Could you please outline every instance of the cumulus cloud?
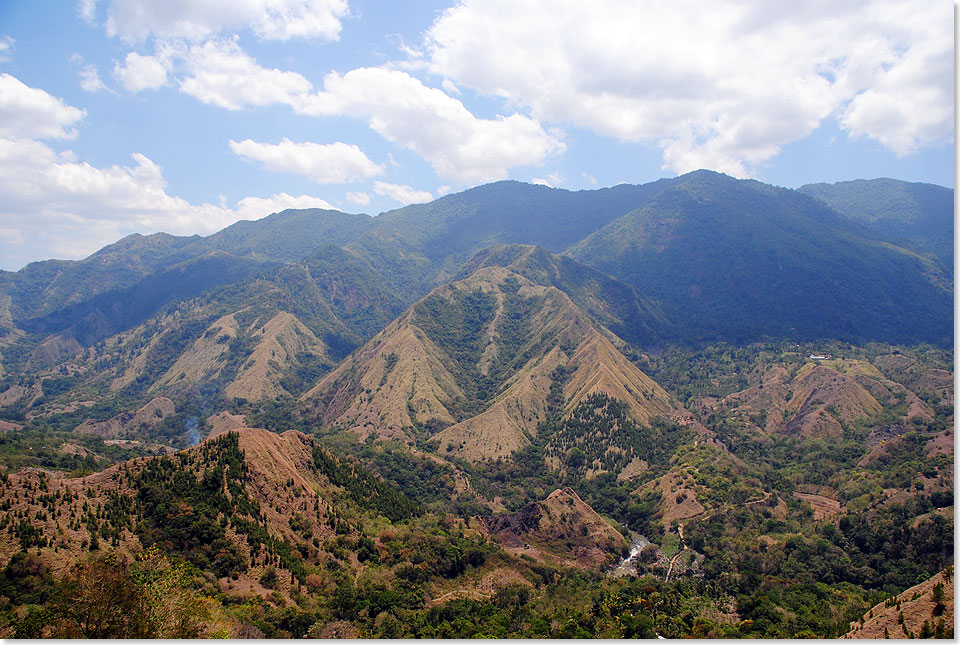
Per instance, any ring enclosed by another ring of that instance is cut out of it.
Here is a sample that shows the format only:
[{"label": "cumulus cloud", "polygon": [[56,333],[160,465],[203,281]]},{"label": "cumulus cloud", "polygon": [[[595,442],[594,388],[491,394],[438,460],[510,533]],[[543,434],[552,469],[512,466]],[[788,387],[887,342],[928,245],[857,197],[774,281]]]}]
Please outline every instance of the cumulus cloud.
[{"label": "cumulus cloud", "polygon": [[234,153],[249,160],[258,161],[268,170],[303,175],[319,184],[353,182],[363,180],[383,173],[383,167],[370,160],[357,146],[338,142],[330,144],[319,144],[311,142],[296,143],[285,138],[278,144],[259,143],[250,139],[238,142],[232,140],[228,143]]},{"label": "cumulus cloud", "polygon": [[95,16],[97,0],[78,0],[76,7],[78,15],[81,19],[90,24],[93,24],[95,20]]},{"label": "cumulus cloud", "polygon": [[15,269],[27,261],[35,259],[39,247],[44,255],[52,253],[62,258],[80,258],[128,233],[164,231],[175,233],[211,232],[236,220],[236,214],[228,209],[208,204],[197,206],[167,194],[161,168],[144,155],[134,154],[132,165],[98,168],[84,162],[71,161],[69,156],[59,155],[41,141],[0,139],[0,194],[4,195],[0,216],[4,228],[17,232],[27,240],[22,248],[5,249],[4,268]]},{"label": "cumulus cloud", "polygon": [[428,161],[440,176],[467,182],[480,182],[506,178],[512,167],[542,163],[544,159],[565,149],[559,133],[546,131],[535,119],[516,113],[491,119],[478,118],[458,100],[435,88],[431,88],[404,71],[379,68],[359,68],[343,74],[332,73],[325,77],[322,91],[301,97],[293,106],[302,113],[319,116],[352,115],[365,117],[370,127],[388,140],[414,152]]},{"label": "cumulus cloud", "polygon": [[546,186],[552,188],[564,183],[563,177],[557,172],[548,175],[544,178],[535,178],[530,181],[534,184]]},{"label": "cumulus cloud", "polygon": [[84,117],[84,111],[66,104],[60,99],[52,96],[43,90],[25,85],[18,79],[8,74],[0,74],[0,137],[12,139],[48,139],[52,138],[71,139],[76,137],[76,129],[72,127]]},{"label": "cumulus cloud", "polygon": [[307,37],[330,41],[338,39],[341,28],[341,19],[348,14],[347,0],[112,0],[108,6],[106,26],[108,34],[131,42],[143,40],[150,36],[158,38],[181,38],[198,41],[225,31],[249,28],[261,39],[284,40],[296,37]]},{"label": "cumulus cloud", "polygon": [[949,140],[954,120],[954,84],[952,27],[942,21],[926,24],[926,14],[917,15],[905,7],[898,19],[908,33],[927,33],[926,37],[910,44],[907,48],[889,54],[884,64],[873,68],[873,80],[868,89],[856,95],[843,110],[841,123],[853,136],[873,138],[900,156],[910,154],[922,146],[938,144]]},{"label": "cumulus cloud", "polygon": [[177,234],[212,233],[242,218],[251,219],[290,207],[331,207],[325,200],[303,195],[295,197],[283,193],[267,198],[248,197],[240,201],[235,209],[207,203],[197,205],[168,193],[162,168],[145,155],[134,152],[131,164],[100,168],[76,159],[70,151],[59,153],[39,139],[73,137],[76,131],[65,129],[78,122],[84,113],[39,89],[28,87],[12,76],[0,74],[0,192],[4,197],[0,205],[0,233],[5,241],[20,240],[18,244],[6,247],[0,261],[5,269],[15,269],[39,257],[80,258],[129,233],[163,231]]},{"label": "cumulus cloud", "polygon": [[127,91],[135,93],[148,89],[156,89],[162,87],[167,81],[167,67],[162,59],[156,56],[142,55],[135,52],[131,52],[126,55],[123,64],[115,60],[114,75]]},{"label": "cumulus cloud", "polygon": [[200,45],[192,46],[186,56],[187,77],[180,82],[180,90],[203,102],[231,110],[238,110],[248,105],[259,106],[277,103],[293,104],[312,89],[310,82],[299,73],[263,68],[240,48],[235,41],[211,41]]},{"label": "cumulus cloud", "polygon": [[430,192],[417,190],[405,185],[392,184],[380,181],[374,181],[374,191],[380,195],[389,197],[404,204],[430,202],[433,198]]},{"label": "cumulus cloud", "polygon": [[343,74],[331,73],[324,78],[322,90],[314,92],[311,82],[299,73],[262,67],[232,40],[208,42],[190,47],[184,55],[189,75],[180,82],[181,90],[203,102],[232,110],[275,104],[286,104],[298,113],[314,116],[352,116],[366,119],[372,129],[389,141],[412,151],[429,162],[440,176],[466,183],[506,179],[512,167],[541,164],[546,158],[565,149],[560,132],[545,130],[536,119],[516,113],[491,119],[478,118],[456,99],[401,70],[381,68],[359,68]]},{"label": "cumulus cloud", "polygon": [[899,153],[951,139],[953,119],[952,62],[953,50],[951,6],[922,0],[852,0],[848,2],[804,2],[785,7],[760,0],[719,0],[706,4],[689,0],[666,3],[607,0],[596,3],[556,0],[516,3],[505,0],[466,0],[445,11],[429,30],[425,47],[430,70],[445,80],[529,109],[532,117],[545,122],[569,122],[621,141],[655,142],[663,149],[665,165],[679,172],[705,166],[742,176],[777,154],[781,146],[809,134],[832,115],[853,135],[872,137]]},{"label": "cumulus cloud", "polygon": [[5,248],[1,267],[12,271],[39,257],[81,258],[131,232],[150,233],[160,231],[183,235],[212,233],[240,219],[254,219],[289,208],[334,208],[325,200],[307,195],[293,196],[283,193],[266,198],[248,197],[240,200],[234,210],[222,204],[194,204],[168,193],[161,167],[143,154],[132,154],[132,164],[99,168],[85,162],[72,161],[38,141],[0,139],[0,194],[5,195],[0,210],[0,224],[8,238],[19,236],[23,245]]}]

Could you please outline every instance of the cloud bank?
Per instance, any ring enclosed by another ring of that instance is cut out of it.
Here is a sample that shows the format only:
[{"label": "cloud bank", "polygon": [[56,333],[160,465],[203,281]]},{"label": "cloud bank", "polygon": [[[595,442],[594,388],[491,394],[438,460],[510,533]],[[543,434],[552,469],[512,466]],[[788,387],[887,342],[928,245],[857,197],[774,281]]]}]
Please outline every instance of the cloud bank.
[{"label": "cloud bank", "polygon": [[915,0],[814,1],[785,5],[756,0],[718,0],[708,3],[680,0],[667,3],[608,0],[586,3],[569,0],[534,0],[518,3],[501,0],[466,0],[442,13],[427,34],[425,60],[430,71],[448,81],[527,109],[540,122],[571,123],[622,141],[656,143],[663,151],[664,166],[680,173],[706,166],[740,176],[777,155],[783,145],[807,136],[827,117],[835,117],[851,136],[875,139],[898,154],[951,141],[953,121],[953,16],[950,4]]}]

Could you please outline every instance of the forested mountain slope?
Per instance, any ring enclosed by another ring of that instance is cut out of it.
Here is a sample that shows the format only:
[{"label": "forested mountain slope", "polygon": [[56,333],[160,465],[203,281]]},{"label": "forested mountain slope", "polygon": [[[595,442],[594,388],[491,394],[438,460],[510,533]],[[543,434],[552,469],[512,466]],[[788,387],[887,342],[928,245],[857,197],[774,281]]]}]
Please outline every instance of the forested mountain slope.
[{"label": "forested mountain slope", "polygon": [[874,179],[843,182],[811,184],[800,187],[798,191],[813,196],[849,218],[860,223],[885,239],[910,249],[935,256],[946,274],[953,276],[954,240],[954,196],[952,190],[937,185],[907,182],[891,179]]},{"label": "forested mountain slope", "polygon": [[949,345],[953,327],[951,282],[934,262],[905,249],[862,236],[858,226],[806,195],[749,181],[738,181],[716,173],[702,171],[681,177],[640,208],[608,224],[568,249],[568,255],[629,283],[662,306],[669,319],[679,321],[677,332],[685,340],[722,340],[742,342],[764,338],[834,338],[852,341],[927,342]]}]

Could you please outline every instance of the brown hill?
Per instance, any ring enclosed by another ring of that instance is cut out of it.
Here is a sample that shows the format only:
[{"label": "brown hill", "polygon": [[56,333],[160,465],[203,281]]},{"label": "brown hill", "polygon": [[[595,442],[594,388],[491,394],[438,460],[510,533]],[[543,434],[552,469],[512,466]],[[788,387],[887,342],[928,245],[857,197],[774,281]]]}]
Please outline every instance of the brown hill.
[{"label": "brown hill", "polygon": [[594,566],[608,564],[628,546],[628,540],[600,516],[570,488],[556,489],[544,500],[529,505],[517,512],[490,516],[482,518],[485,529],[508,551],[516,551],[580,566]]},{"label": "brown hill", "polygon": [[[180,467],[199,479],[216,466],[214,455],[225,434],[170,457],[137,459],[118,464],[102,472],[79,478],[61,478],[36,469],[29,469],[8,476],[0,485],[5,503],[0,513],[0,525],[16,529],[0,533],[0,561],[6,561],[25,546],[34,550],[55,572],[64,570],[86,551],[101,547],[132,557],[143,550],[142,535],[136,528],[139,511],[134,504],[144,489],[140,478],[150,466],[166,469]],[[232,431],[243,454],[243,490],[256,512],[249,520],[263,527],[266,535],[291,544],[304,543],[304,533],[322,540],[334,534],[329,520],[337,514],[323,496],[335,495],[336,488],[313,464],[313,442],[301,433],[289,431],[280,435],[263,430],[243,427]],[[264,565],[263,558],[257,555],[232,519],[224,528],[226,540],[243,561],[251,564],[236,571],[238,582],[222,581],[238,589],[255,585]],[[238,502],[238,491],[223,483],[228,498]],[[193,512],[188,503],[180,501],[179,513],[189,515]],[[182,545],[164,542],[164,550],[178,550]],[[319,557],[316,548],[306,549],[305,557]]]},{"label": "brown hill", "polygon": [[434,290],[346,360],[301,399],[303,417],[357,431],[363,438],[374,432],[378,437],[401,437],[410,443],[416,437],[429,437],[443,453],[452,451],[473,462],[508,455],[528,443],[547,414],[547,402],[558,367],[570,373],[562,391],[564,412],[592,393],[603,392],[627,402],[638,421],[646,423],[679,407],[665,391],[620,354],[618,338],[593,322],[558,288],[539,285],[502,267],[483,267],[469,277]]},{"label": "brown hill", "polygon": [[237,335],[239,327],[234,313],[220,318],[210,325],[201,337],[195,340],[191,345],[150,389],[152,391],[160,391],[171,386],[181,386],[192,383],[210,380],[219,376],[225,365],[230,351],[229,344]]},{"label": "brown hill", "polygon": [[785,407],[786,416],[793,415],[785,424],[784,431],[789,434],[811,437],[837,437],[843,434],[842,422],[848,422],[858,418],[865,418],[880,412],[883,406],[854,378],[822,365],[806,364],[798,373],[793,382],[792,397]]},{"label": "brown hill", "polygon": [[228,396],[255,401],[267,399],[288,393],[282,384],[283,378],[293,369],[302,365],[304,360],[328,361],[325,345],[292,313],[281,312],[251,333],[251,342],[255,343],[253,351],[241,366],[237,375],[224,391]]},{"label": "brown hill", "polygon": [[897,352],[876,357],[872,362],[887,376],[919,394],[924,393],[932,395],[939,399],[943,405],[952,406],[954,396],[953,387],[954,383],[953,374],[949,371],[927,365],[916,356]]},{"label": "brown hill", "polygon": [[[143,387],[149,395],[174,397],[186,390],[199,386],[208,388],[215,383],[227,396],[257,401],[289,394],[285,387],[285,379],[308,363],[312,369],[330,364],[326,344],[294,315],[284,311],[255,312],[247,307],[198,326],[202,316],[193,310],[166,313],[83,351],[75,360],[63,366],[79,385],[106,386],[115,393],[132,387],[139,393]],[[8,405],[31,396],[35,398],[41,393],[37,387],[32,390],[15,385],[0,393],[0,405]],[[45,374],[60,376],[49,369]]]},{"label": "brown hill", "polygon": [[954,624],[954,592],[953,567],[951,566],[929,579],[873,607],[857,622],[851,623],[851,630],[841,638],[871,639],[938,638],[953,638]]},{"label": "brown hill", "polygon": [[462,267],[456,279],[467,277],[482,267],[501,266],[542,286],[554,286],[566,293],[576,305],[596,322],[628,341],[640,346],[659,345],[669,324],[663,313],[655,303],[641,294],[633,287],[565,256],[551,253],[538,246],[513,244],[491,246],[481,251]]},{"label": "brown hill", "polygon": [[730,395],[712,405],[713,409],[768,433],[782,433],[806,437],[838,437],[843,435],[843,425],[857,419],[873,417],[881,412],[884,406],[903,402],[907,404],[903,420],[916,419],[927,422],[933,421],[934,413],[930,406],[901,384],[889,379],[874,366],[864,360],[832,359],[806,363],[799,368],[788,363],[768,365],[753,386]]},{"label": "brown hill", "polygon": [[175,413],[175,405],[171,400],[164,397],[155,397],[135,412],[122,413],[102,422],[87,420],[75,428],[75,432],[94,434],[105,437],[114,438],[137,432],[143,426],[152,426],[162,421],[167,417]]}]

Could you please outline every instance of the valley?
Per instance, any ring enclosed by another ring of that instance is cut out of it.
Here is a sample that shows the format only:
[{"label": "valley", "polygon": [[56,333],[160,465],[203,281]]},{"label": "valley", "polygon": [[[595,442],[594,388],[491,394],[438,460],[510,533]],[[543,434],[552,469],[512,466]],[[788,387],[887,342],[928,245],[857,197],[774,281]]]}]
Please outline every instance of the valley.
[{"label": "valley", "polygon": [[711,638],[953,637],[954,459],[953,276],[951,190],[890,180],[784,189],[704,170],[647,184],[574,192],[503,181],[372,217],[319,209],[291,210],[232,226],[208,237],[131,236],[76,262],[50,260],[0,274],[0,631],[4,637]]}]

